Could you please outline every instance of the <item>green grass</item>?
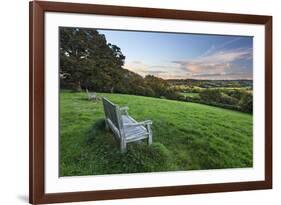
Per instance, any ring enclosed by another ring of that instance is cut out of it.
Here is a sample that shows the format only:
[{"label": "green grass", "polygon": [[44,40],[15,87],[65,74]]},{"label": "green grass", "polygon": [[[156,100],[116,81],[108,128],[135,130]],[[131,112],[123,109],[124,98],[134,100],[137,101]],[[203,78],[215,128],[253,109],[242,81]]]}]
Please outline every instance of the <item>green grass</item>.
[{"label": "green grass", "polygon": [[60,176],[111,174],[145,172],[183,170],[195,170],[208,169],[231,168],[252,167],[252,115],[224,109],[193,103],[146,97],[129,95],[101,93],[97,95],[106,97],[116,104],[129,107],[129,114],[139,121],[150,119],[154,122],[152,126],[153,134],[153,142],[152,146],[148,146],[145,142],[141,143],[130,143],[126,153],[120,153],[118,145],[110,131],[105,130],[103,109],[101,101],[95,102],[88,101],[85,93],[75,93],[64,91],[60,93]]},{"label": "green grass", "polygon": [[181,92],[180,94],[184,96],[185,97],[199,97],[199,93],[187,93]]}]

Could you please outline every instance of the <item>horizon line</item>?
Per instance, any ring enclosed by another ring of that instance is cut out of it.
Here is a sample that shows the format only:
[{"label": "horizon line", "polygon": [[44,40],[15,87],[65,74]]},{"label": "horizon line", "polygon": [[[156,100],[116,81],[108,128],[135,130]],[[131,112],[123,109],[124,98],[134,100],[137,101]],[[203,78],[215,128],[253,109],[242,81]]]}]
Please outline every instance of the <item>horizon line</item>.
[{"label": "horizon line", "polygon": [[249,81],[253,81],[253,79],[204,79],[188,78],[175,78],[165,79],[161,78],[164,80],[190,80],[205,81],[236,81],[240,80],[243,81],[241,80],[247,81],[245,80]]}]

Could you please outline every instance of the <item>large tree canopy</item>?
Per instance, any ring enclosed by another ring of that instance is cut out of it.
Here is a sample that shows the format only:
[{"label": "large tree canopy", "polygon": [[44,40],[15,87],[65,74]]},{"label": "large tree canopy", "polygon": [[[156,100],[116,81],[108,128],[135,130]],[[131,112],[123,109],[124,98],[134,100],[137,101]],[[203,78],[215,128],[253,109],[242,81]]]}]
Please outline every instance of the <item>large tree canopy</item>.
[{"label": "large tree canopy", "polygon": [[144,78],[141,76],[133,72],[123,68],[125,57],[118,46],[106,42],[106,37],[94,29],[64,28],[60,28],[60,65],[61,87],[76,90],[81,90],[81,88],[87,88],[91,90],[103,92],[112,92],[162,97],[161,96],[170,97],[171,92],[168,88],[168,84],[162,79],[149,75]]},{"label": "large tree canopy", "polygon": [[118,46],[107,43],[105,36],[101,34],[95,29],[64,28],[60,28],[60,74],[63,86],[70,86],[78,90],[82,87],[103,87],[106,89],[113,86],[112,82],[115,72],[123,66],[125,58]]}]

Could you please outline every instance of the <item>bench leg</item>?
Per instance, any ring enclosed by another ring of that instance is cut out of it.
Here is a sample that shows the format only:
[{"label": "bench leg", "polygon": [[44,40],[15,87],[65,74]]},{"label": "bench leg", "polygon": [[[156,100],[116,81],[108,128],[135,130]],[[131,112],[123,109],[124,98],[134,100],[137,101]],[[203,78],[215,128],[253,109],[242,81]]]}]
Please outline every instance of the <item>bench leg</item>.
[{"label": "bench leg", "polygon": [[108,132],[109,129],[109,126],[106,119],[105,120],[105,128]]},{"label": "bench leg", "polygon": [[152,135],[150,133],[148,139],[148,144],[151,145],[152,143]]},{"label": "bench leg", "polygon": [[126,152],[126,149],[127,145],[125,141],[126,140],[121,140],[120,143],[120,148],[122,153]]},{"label": "bench leg", "polygon": [[150,125],[147,125],[148,133],[149,131],[148,139],[148,143],[149,145],[152,144],[152,131]]}]

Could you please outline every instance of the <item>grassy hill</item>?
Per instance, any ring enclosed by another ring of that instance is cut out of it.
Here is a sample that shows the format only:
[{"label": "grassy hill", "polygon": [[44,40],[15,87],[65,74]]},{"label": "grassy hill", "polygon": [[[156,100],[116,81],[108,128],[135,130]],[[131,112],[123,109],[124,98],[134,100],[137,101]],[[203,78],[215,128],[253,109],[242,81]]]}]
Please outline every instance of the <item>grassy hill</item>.
[{"label": "grassy hill", "polygon": [[148,146],[144,143],[133,143],[129,144],[127,153],[120,153],[119,148],[111,133],[104,128],[104,115],[101,101],[95,102],[88,101],[85,93],[75,93],[64,91],[60,93],[60,175],[63,176],[143,172],[160,171],[185,170],[212,169],[227,168],[248,167],[252,167],[252,115],[224,109],[199,104],[139,96],[116,94],[99,93],[98,95],[106,97],[115,103],[121,106],[128,106],[130,115],[139,121],[149,119],[153,121],[152,132],[153,130],[153,142],[152,146]]}]

